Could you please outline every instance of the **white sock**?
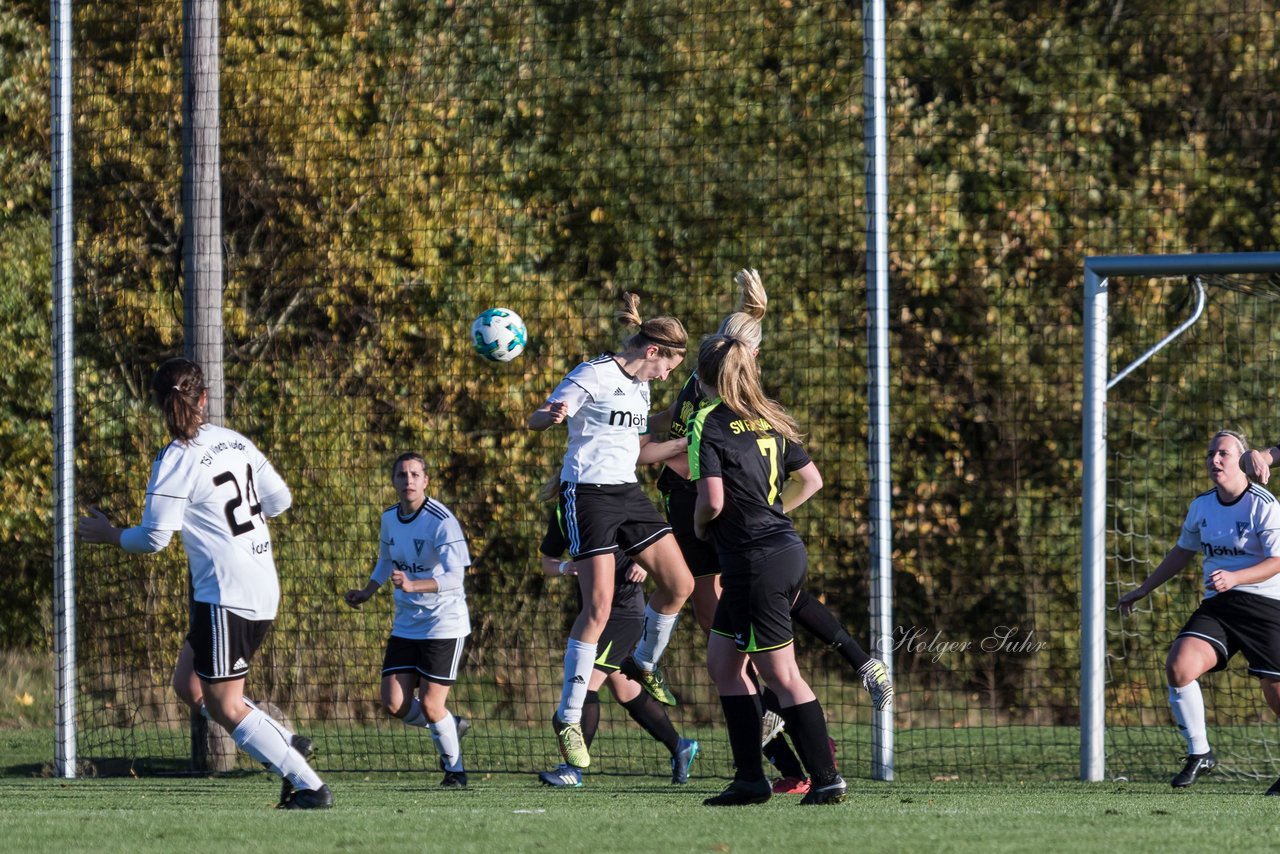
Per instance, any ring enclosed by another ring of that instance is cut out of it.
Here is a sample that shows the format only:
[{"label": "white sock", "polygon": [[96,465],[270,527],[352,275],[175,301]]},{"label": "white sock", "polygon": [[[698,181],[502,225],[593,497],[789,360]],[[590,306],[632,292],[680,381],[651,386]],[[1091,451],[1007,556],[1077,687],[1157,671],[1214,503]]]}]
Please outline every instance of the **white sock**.
[{"label": "white sock", "polygon": [[561,700],[556,714],[560,721],[567,723],[577,723],[581,721],[582,711],[597,651],[597,644],[587,643],[570,638],[567,644],[564,662],[565,669]]},{"label": "white sock", "polygon": [[440,721],[432,722],[429,726],[434,744],[442,759],[445,771],[454,772],[460,772],[464,770],[461,759],[460,742],[454,716],[446,710],[444,717]]},{"label": "white sock", "polygon": [[1198,681],[1193,681],[1180,688],[1169,686],[1168,697],[1172,713],[1180,731],[1187,744],[1188,755],[1196,755],[1208,752],[1210,747],[1207,737],[1203,696]]},{"label": "white sock", "polygon": [[415,697],[412,701],[409,711],[401,720],[407,726],[413,727],[428,728],[431,724],[427,719],[419,698]]},{"label": "white sock", "polygon": [[[268,716],[268,719],[272,721],[277,727],[285,732],[291,741],[294,734],[280,722]],[[243,703],[251,709],[260,711],[259,707],[248,697],[242,696]],[[200,714],[207,720],[211,719],[206,705],[202,700],[199,710]]]},{"label": "white sock", "polygon": [[287,730],[260,710],[252,709],[231,734],[235,743],[249,755],[289,781],[295,789],[316,790],[324,783],[298,751],[292,748]]},{"label": "white sock", "polygon": [[643,635],[632,654],[633,660],[644,670],[653,670],[664,653],[669,643],[680,613],[667,615],[656,612],[651,605],[646,603]]}]

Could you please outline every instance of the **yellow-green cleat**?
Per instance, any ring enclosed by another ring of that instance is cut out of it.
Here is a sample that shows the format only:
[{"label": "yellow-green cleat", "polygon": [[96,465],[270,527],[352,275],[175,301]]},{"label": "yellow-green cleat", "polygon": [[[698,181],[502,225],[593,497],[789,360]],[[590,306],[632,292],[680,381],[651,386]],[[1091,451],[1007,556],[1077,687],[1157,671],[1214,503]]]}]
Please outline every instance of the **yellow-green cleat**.
[{"label": "yellow-green cleat", "polygon": [[859,671],[863,686],[870,695],[873,707],[878,710],[890,708],[893,702],[894,690],[887,668],[881,661],[871,658]]},{"label": "yellow-green cleat", "polygon": [[677,706],[677,700],[675,696],[668,688],[661,668],[657,665],[651,670],[643,670],[632,657],[628,656],[621,662],[620,671],[631,680],[636,682],[659,703],[669,706]]},{"label": "yellow-green cleat", "polygon": [[566,723],[553,716],[553,728],[555,732],[561,754],[567,764],[579,769],[590,767],[590,758],[582,728],[580,723]]}]

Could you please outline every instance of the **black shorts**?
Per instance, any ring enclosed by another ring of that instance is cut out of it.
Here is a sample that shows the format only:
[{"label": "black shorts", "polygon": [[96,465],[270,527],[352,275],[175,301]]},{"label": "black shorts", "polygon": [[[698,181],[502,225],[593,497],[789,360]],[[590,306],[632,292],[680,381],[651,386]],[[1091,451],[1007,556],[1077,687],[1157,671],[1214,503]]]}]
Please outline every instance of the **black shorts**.
[{"label": "black shorts", "polygon": [[668,521],[684,558],[694,578],[714,576],[720,573],[720,565],[718,555],[712,543],[698,538],[693,531],[693,517],[697,494],[682,490],[668,493],[664,496]]},{"label": "black shorts", "polygon": [[198,677],[207,682],[220,682],[245,678],[250,668],[249,662],[260,647],[272,625],[272,620],[249,620],[237,615],[220,605],[191,601],[189,608],[189,631],[186,639],[194,651],[194,670]]},{"label": "black shorts", "polygon": [[743,653],[765,652],[784,647],[793,641],[791,608],[807,574],[807,553],[803,546],[791,544],[783,551],[770,553],[756,552],[749,556],[737,555],[722,555],[721,597],[713,619],[711,632],[734,639],[736,648]]},{"label": "black shorts", "polygon": [[1224,669],[1236,652],[1243,652],[1249,665],[1248,672],[1256,677],[1280,680],[1280,602],[1261,595],[1240,591],[1228,591],[1204,600],[1182,628],[1178,637],[1192,637],[1207,641],[1217,650],[1218,663],[1210,672]]},{"label": "black shorts", "polygon": [[382,677],[399,673],[416,672],[420,678],[429,682],[444,685],[452,685],[456,681],[464,649],[465,638],[425,639],[408,639],[392,635],[387,643],[382,670]]},{"label": "black shorts", "polygon": [[618,548],[633,556],[672,531],[638,483],[603,485],[562,482],[559,501],[567,535],[570,556],[575,560],[613,552]]},{"label": "black shorts", "polygon": [[593,665],[595,669],[608,674],[619,670],[622,662],[633,650],[643,634],[644,622],[644,615],[629,614],[610,617],[597,642],[597,655]]}]

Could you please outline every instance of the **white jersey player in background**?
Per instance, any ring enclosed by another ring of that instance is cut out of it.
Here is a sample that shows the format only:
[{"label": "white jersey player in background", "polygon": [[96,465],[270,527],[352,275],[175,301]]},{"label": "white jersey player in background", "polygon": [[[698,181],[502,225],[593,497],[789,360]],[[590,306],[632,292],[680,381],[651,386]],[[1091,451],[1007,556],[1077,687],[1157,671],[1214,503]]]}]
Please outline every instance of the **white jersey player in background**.
[{"label": "white jersey player in background", "polygon": [[158,368],[151,389],[173,439],[154,460],[140,524],[124,530],[115,526],[95,507],[77,525],[81,542],[115,544],[134,554],[155,553],[166,547],[175,531],[180,532],[187,555],[192,590],[189,633],[173,677],[178,696],[226,729],[240,748],[284,779],[280,808],[321,810],[332,805],[332,793],[306,761],[308,745],[244,697],[244,683],[250,662],[276,617],[280,591],[266,519],[286,511],[292,500],[288,487],[263,454],[246,438],[235,431],[204,422],[208,396],[201,367],[185,359],[170,359]]},{"label": "white jersey player in background", "polygon": [[349,589],[344,600],[353,608],[365,603],[388,579],[394,584],[395,614],[382,668],[381,699],[384,709],[407,726],[429,729],[445,775],[440,786],[460,790],[468,785],[459,743],[470,722],[451,714],[445,705],[450,689],[457,678],[466,639],[471,629],[463,582],[465,571],[472,561],[460,523],[444,505],[426,495],[428,480],[423,456],[412,452],[399,455],[391,467],[392,481],[400,500],[381,515],[379,558],[364,589]]},{"label": "white jersey player in background", "polygon": [[[1264,699],[1273,711],[1280,716],[1280,575],[1280,506],[1274,496],[1260,485],[1250,483],[1246,470],[1249,449],[1243,435],[1230,431],[1219,431],[1210,442],[1205,466],[1215,487],[1197,496],[1191,503],[1177,543],[1139,587],[1119,598],[1118,609],[1127,616],[1141,599],[1184,570],[1198,554],[1203,555],[1204,600],[1183,627],[1165,658],[1169,700],[1173,716],[1188,746],[1184,767],[1170,782],[1174,788],[1186,788],[1218,764],[1207,737],[1204,703],[1198,680],[1204,673],[1225,669],[1235,652],[1244,652],[1250,674],[1259,678]],[[1265,794],[1280,796],[1280,779]]]},{"label": "white jersey player in background", "polygon": [[[645,570],[657,585],[645,609],[644,632],[632,655],[622,661],[621,672],[642,685],[659,703],[676,704],[657,665],[671,637],[679,611],[693,589],[693,578],[667,523],[639,485],[636,468],[650,407],[649,381],[666,379],[683,359],[687,345],[687,332],[678,320],[667,316],[642,320],[638,312],[639,297],[627,293],[617,319],[640,330],[626,341],[621,353],[602,355],[573,369],[527,422],[536,432],[567,422],[569,438],[560,476],[560,508],[565,522],[570,556],[576,565],[584,605],[572,628],[567,645],[561,701],[552,720],[562,756],[572,767],[587,768],[590,759],[581,724],[582,710],[597,655],[597,643],[607,623],[614,593],[615,553],[620,548]],[[660,444],[654,460],[678,452],[684,445],[684,439]]]}]

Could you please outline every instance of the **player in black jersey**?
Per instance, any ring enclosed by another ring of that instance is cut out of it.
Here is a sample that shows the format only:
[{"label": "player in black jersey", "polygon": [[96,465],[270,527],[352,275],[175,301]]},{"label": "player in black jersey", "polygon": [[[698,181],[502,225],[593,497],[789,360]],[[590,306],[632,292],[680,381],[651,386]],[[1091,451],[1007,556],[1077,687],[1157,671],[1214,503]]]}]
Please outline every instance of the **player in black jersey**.
[{"label": "player in black jersey", "polygon": [[696,536],[713,541],[720,562],[722,593],[708,640],[708,669],[720,695],[736,771],[732,784],[722,793],[703,802],[715,806],[761,803],[771,796],[771,786],[763,772],[758,743],[762,714],[756,687],[747,670],[750,662],[778,695],[781,713],[812,782],[802,804],[838,803],[846,797],[846,786],[836,767],[821,706],[799,670],[794,655],[791,606],[805,579],[808,564],[804,545],[786,514],[821,488],[822,476],[799,442],[798,426],[785,410],[762,393],[754,352],[747,342],[719,334],[702,342],[696,373],[710,404],[697,411],[689,431],[689,469],[698,490],[693,522]]},{"label": "player in black jersey", "polygon": [[[720,594],[719,561],[713,546],[693,533],[693,513],[697,495],[697,485],[688,478],[689,468],[687,453],[666,460],[658,482],[671,528],[696,582],[691,598],[695,616],[705,632],[709,632]],[[870,656],[824,604],[801,589],[792,605],[791,619],[840,654],[853,667],[878,710],[892,705],[893,688],[886,665]],[[782,775],[774,784],[774,793],[807,793],[809,785],[800,764],[782,736],[783,723],[777,712],[777,698],[766,685],[760,692],[765,708],[761,742],[763,753]],[[762,342],[761,324],[767,305],[767,295],[757,270],[741,269],[733,277],[740,291],[738,309],[724,319],[718,332],[744,341],[757,356]],[[668,410],[650,420],[655,435],[666,429],[671,439],[687,436],[690,422],[707,401],[693,372]]]}]

